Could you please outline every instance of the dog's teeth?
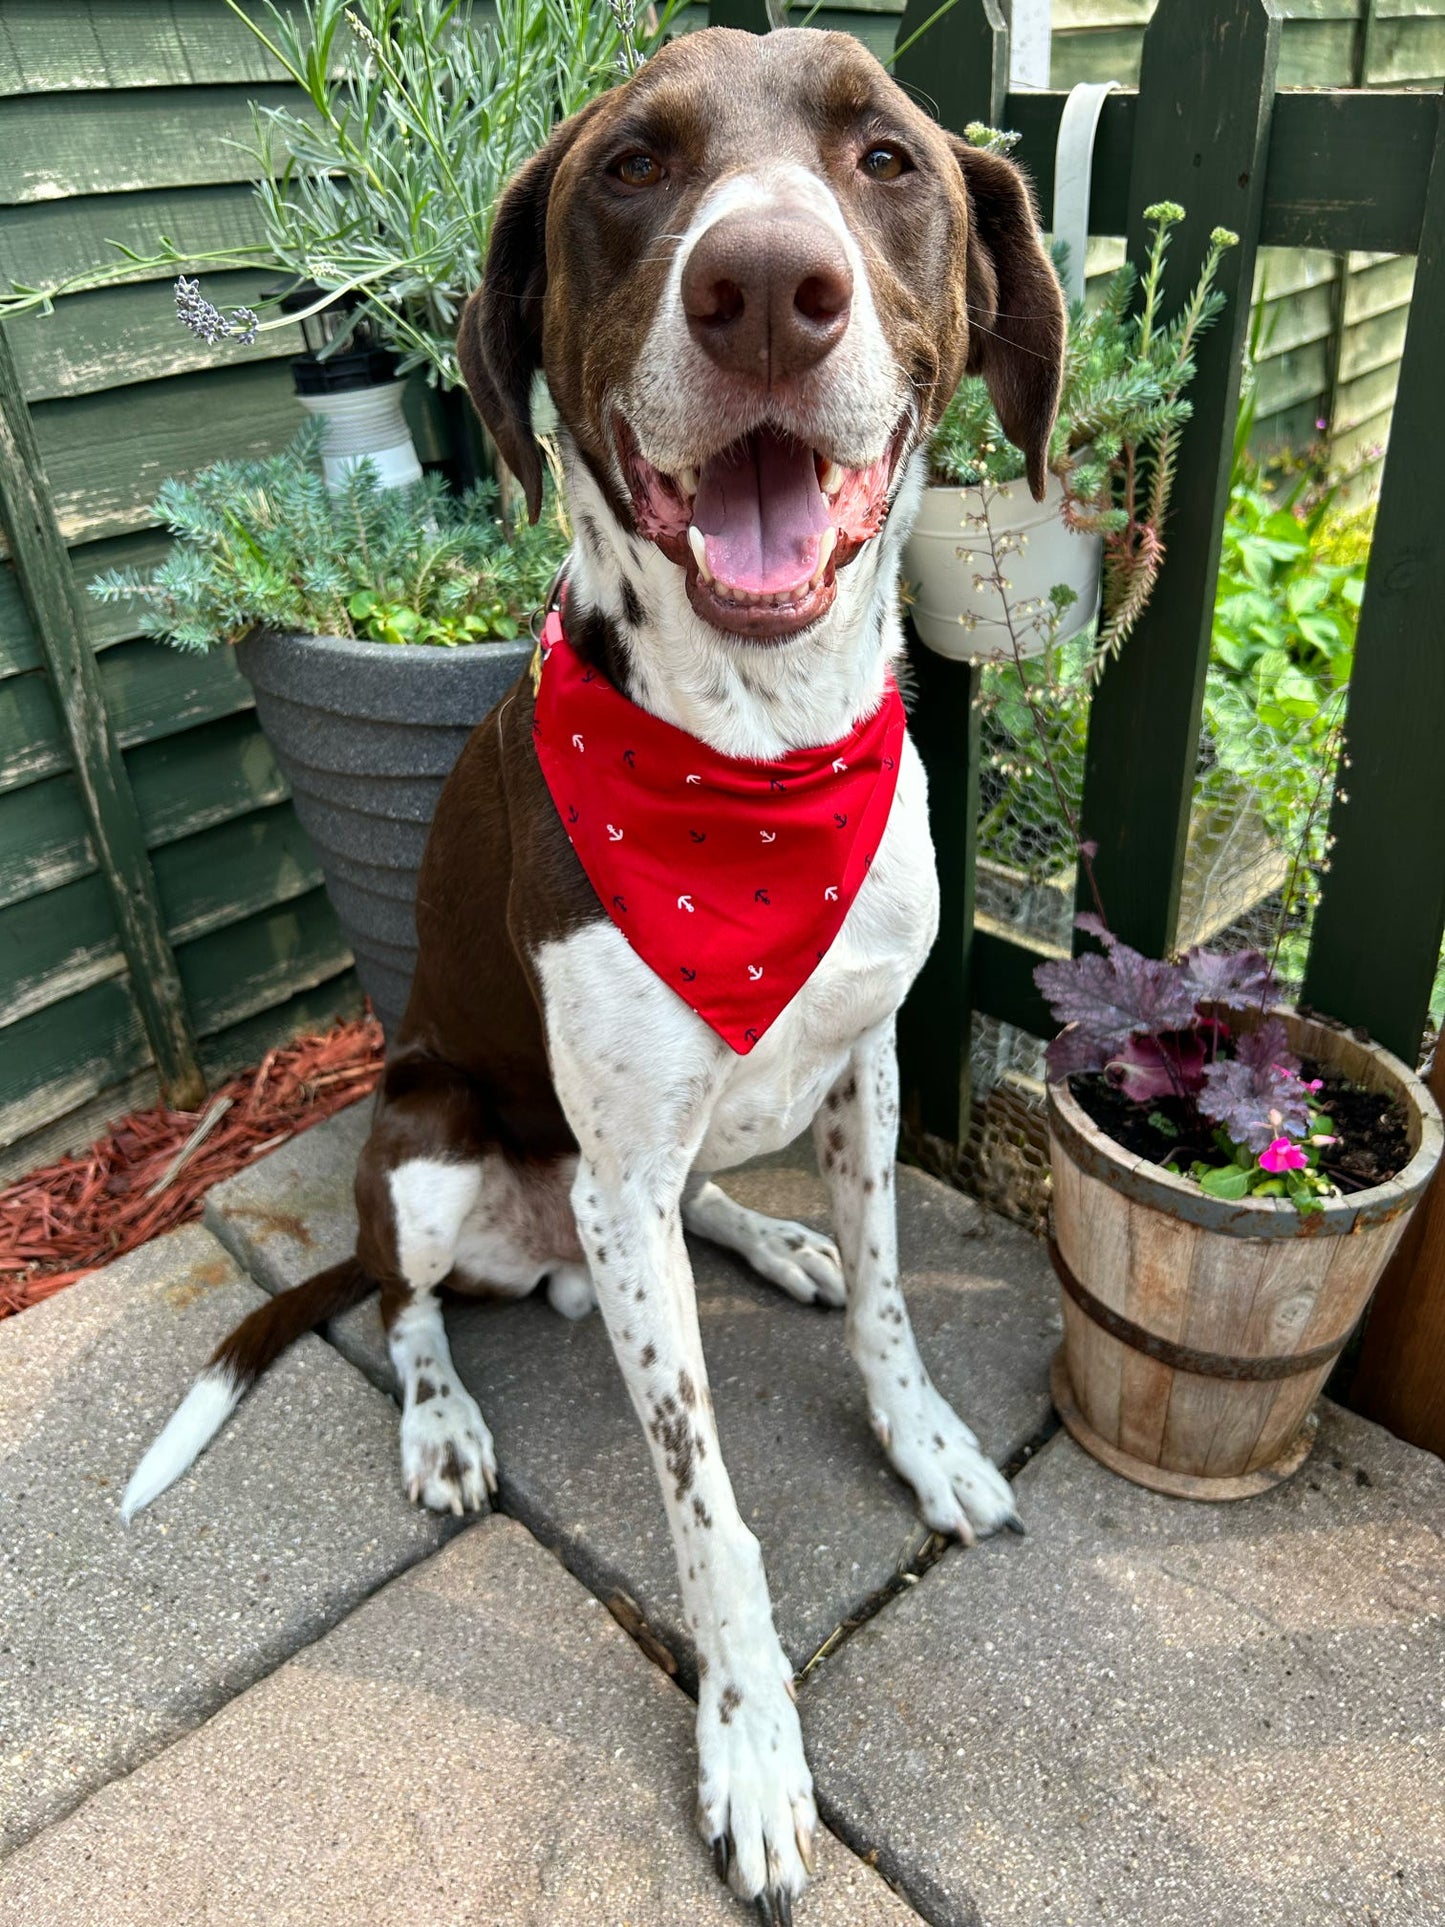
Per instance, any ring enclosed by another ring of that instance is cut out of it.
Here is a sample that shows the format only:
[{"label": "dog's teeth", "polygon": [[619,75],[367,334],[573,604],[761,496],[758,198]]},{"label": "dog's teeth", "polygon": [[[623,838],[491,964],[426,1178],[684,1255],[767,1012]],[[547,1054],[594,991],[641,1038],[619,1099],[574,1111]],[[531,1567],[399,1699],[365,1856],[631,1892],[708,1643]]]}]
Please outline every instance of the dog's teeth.
[{"label": "dog's teeth", "polygon": [[830,526],[822,532],[819,543],[818,558],[814,571],[810,579],[810,585],[815,587],[819,585],[836,546],[837,536],[836,528]]},{"label": "dog's teeth", "polygon": [[696,496],[699,484],[699,473],[696,468],[686,467],[678,470],[675,479],[681,491],[688,496]]},{"label": "dog's teeth", "polygon": [[845,479],[845,472],[834,460],[828,460],[819,483],[823,493],[830,496],[836,493],[841,487]]},{"label": "dog's teeth", "polygon": [[714,579],[707,566],[705,540],[701,531],[694,525],[688,525],[687,538],[696,562],[700,579],[703,584],[709,586],[713,585]]}]

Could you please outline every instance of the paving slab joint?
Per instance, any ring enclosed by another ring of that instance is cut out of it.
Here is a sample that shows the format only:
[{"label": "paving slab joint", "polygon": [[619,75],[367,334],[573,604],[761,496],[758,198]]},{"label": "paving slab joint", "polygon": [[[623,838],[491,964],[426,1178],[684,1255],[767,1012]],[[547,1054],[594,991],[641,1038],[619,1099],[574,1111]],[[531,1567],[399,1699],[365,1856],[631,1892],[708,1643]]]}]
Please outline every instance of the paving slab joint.
[{"label": "paving slab joint", "polygon": [[[825,1791],[816,1780],[814,1786],[815,1804],[822,1824],[930,1927],[954,1927],[958,1920],[958,1901],[926,1874],[916,1870],[906,1876],[901,1866],[885,1846],[863,1839],[857,1828],[849,1824],[846,1813],[828,1798]],[[974,1927],[984,1927],[981,1917],[974,1915]]]},{"label": "paving slab joint", "polygon": [[[927,1530],[900,1560],[895,1572],[821,1643],[798,1673],[799,1682],[806,1683],[816,1668],[834,1656],[853,1635],[893,1601],[914,1587],[955,1542],[951,1537]],[[1022,1471],[1062,1429],[1057,1414],[1051,1410],[1042,1425],[998,1469],[1012,1485]]]}]

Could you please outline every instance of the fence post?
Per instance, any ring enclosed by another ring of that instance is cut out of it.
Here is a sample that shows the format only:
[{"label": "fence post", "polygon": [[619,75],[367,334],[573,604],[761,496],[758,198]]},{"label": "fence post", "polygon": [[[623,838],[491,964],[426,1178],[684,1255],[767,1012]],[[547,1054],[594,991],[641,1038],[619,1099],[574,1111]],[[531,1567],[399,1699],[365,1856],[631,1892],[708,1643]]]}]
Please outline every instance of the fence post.
[{"label": "fence post", "polygon": [[[1371,1305],[1356,1370],[1342,1396],[1349,1405],[1410,1442],[1445,1457],[1445,1183],[1437,1172],[1382,1276]],[[1445,1104],[1445,1043],[1437,1043],[1429,1084],[1436,1101]]]},{"label": "fence post", "polygon": [[[937,657],[923,645],[910,620],[906,627],[914,691],[909,724],[929,775],[929,818],[942,893],[939,936],[899,1016],[900,1084],[904,1117],[913,1130],[962,1149],[968,1135],[971,1107],[972,977],[976,842],[979,807],[979,669]],[[899,26],[895,75],[954,132],[976,120],[998,127],[1005,113],[1009,67],[1009,30],[999,0],[964,0],[929,26],[941,0],[910,0]]]},{"label": "fence post", "polygon": [[129,966],[131,984],[167,1099],[180,1109],[195,1108],[206,1095],[174,955],[169,944],[141,824],[121,754],[110,728],[78,587],[51,500],[32,426],[5,330],[0,325],[0,510],[19,583],[38,637],[67,736],[100,870],[109,888],[120,941]]},{"label": "fence post", "polygon": [[1146,614],[1102,680],[1092,703],[1081,819],[1084,834],[1099,845],[1094,867],[1109,920],[1117,934],[1153,956],[1168,953],[1175,937],[1241,372],[1265,183],[1265,164],[1278,58],[1280,23],[1275,0],[1162,0],[1145,34],[1129,194],[1129,254],[1137,265],[1145,254],[1144,206],[1169,198],[1185,206],[1188,218],[1175,231],[1165,281],[1165,312],[1179,304],[1197,276],[1215,226],[1233,229],[1240,243],[1223,257],[1218,284],[1228,299],[1224,312],[1201,343],[1189,396],[1194,411],[1181,436],[1165,563]]},{"label": "fence post", "polygon": [[1414,289],[1347,699],[1345,749],[1330,818],[1332,848],[1313,933],[1303,995],[1311,1006],[1365,1030],[1409,1062],[1418,1054],[1445,923],[1445,614],[1439,574],[1440,448],[1445,432],[1445,367],[1439,336],[1441,304],[1445,302],[1445,102],[1443,95],[1418,252]]}]

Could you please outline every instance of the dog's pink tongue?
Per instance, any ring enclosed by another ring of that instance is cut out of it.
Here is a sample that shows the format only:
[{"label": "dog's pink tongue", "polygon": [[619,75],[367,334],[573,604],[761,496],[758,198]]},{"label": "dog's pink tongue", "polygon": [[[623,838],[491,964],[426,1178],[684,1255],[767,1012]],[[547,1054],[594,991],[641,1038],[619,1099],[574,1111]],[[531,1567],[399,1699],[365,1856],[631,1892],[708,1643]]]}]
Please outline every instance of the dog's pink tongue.
[{"label": "dog's pink tongue", "polygon": [[799,442],[763,428],[708,460],[701,470],[691,519],[704,536],[708,568],[714,577],[733,588],[770,596],[802,587],[816,568],[821,534],[832,524],[828,506],[818,483],[813,452]]}]

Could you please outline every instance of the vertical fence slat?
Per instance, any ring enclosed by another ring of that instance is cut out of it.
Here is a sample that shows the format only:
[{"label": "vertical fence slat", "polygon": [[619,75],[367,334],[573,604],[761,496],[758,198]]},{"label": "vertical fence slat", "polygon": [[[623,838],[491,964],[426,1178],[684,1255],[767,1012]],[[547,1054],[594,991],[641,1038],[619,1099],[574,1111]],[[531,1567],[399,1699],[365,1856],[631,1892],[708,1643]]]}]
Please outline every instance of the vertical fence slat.
[{"label": "vertical fence slat", "polygon": [[[1445,1182],[1437,1172],[1377,1287],[1359,1355],[1357,1371],[1344,1390],[1345,1402],[1410,1442],[1445,1458]],[[1429,1085],[1437,1101],[1445,1105],[1445,1041],[1437,1044]]]},{"label": "vertical fence slat", "polygon": [[1151,954],[1164,954],[1174,943],[1240,378],[1264,192],[1266,154],[1278,59],[1280,23],[1274,0],[1162,0],[1145,34],[1130,187],[1129,258],[1142,265],[1147,244],[1142,209],[1163,198],[1181,202],[1189,218],[1175,231],[1165,282],[1166,313],[1178,306],[1197,276],[1213,227],[1233,228],[1241,240],[1224,258],[1218,284],[1228,297],[1225,311],[1202,341],[1189,394],[1195,414],[1182,432],[1163,570],[1144,618],[1102,680],[1092,705],[1081,818],[1084,833],[1099,845],[1094,867],[1110,922],[1119,935]]},{"label": "vertical fence slat", "polygon": [[1316,918],[1304,994],[1310,1006],[1364,1029],[1409,1062],[1418,1052],[1445,921],[1445,602],[1440,579],[1441,446],[1445,439],[1445,357],[1441,353],[1440,316],[1445,303],[1445,102],[1443,95],[1410,313],[1357,639],[1345,727],[1345,755],[1330,821],[1333,848]]},{"label": "vertical fence slat", "polygon": [[972,120],[1002,127],[1009,80],[1010,40],[1004,0],[962,0],[940,16],[943,0],[908,0],[894,44],[901,51],[892,69],[896,78],[951,131],[959,134]]},{"label": "vertical fence slat", "polygon": [[899,1016],[900,1085],[903,1114],[912,1128],[961,1146],[967,1135],[971,1100],[970,1079],[976,840],[979,805],[980,720],[975,702],[980,672],[975,668],[941,658],[921,644],[911,622],[907,625],[914,692],[909,727],[929,775],[929,818],[942,897],[938,936]]},{"label": "vertical fence slat", "polygon": [[32,426],[5,330],[0,326],[0,507],[16,572],[41,647],[66,732],[100,868],[109,889],[121,944],[130,968],[131,985],[166,1094],[179,1108],[195,1107],[205,1092],[176,963],[167,936],[140,820],[120,751],[111,730],[75,579],[54,512]]},{"label": "vertical fence slat", "polygon": [[[899,1019],[900,1080],[904,1113],[912,1127],[960,1147],[967,1136],[971,1098],[972,947],[979,788],[979,671],[932,655],[907,624],[915,690],[910,726],[929,774],[929,811],[942,895],[940,933]],[[911,0],[900,24],[897,46],[905,49],[895,67],[896,77],[934,110],[944,125],[958,131],[974,119],[999,126],[1007,97],[1010,34],[998,0],[966,0],[929,26],[940,0]]]}]

